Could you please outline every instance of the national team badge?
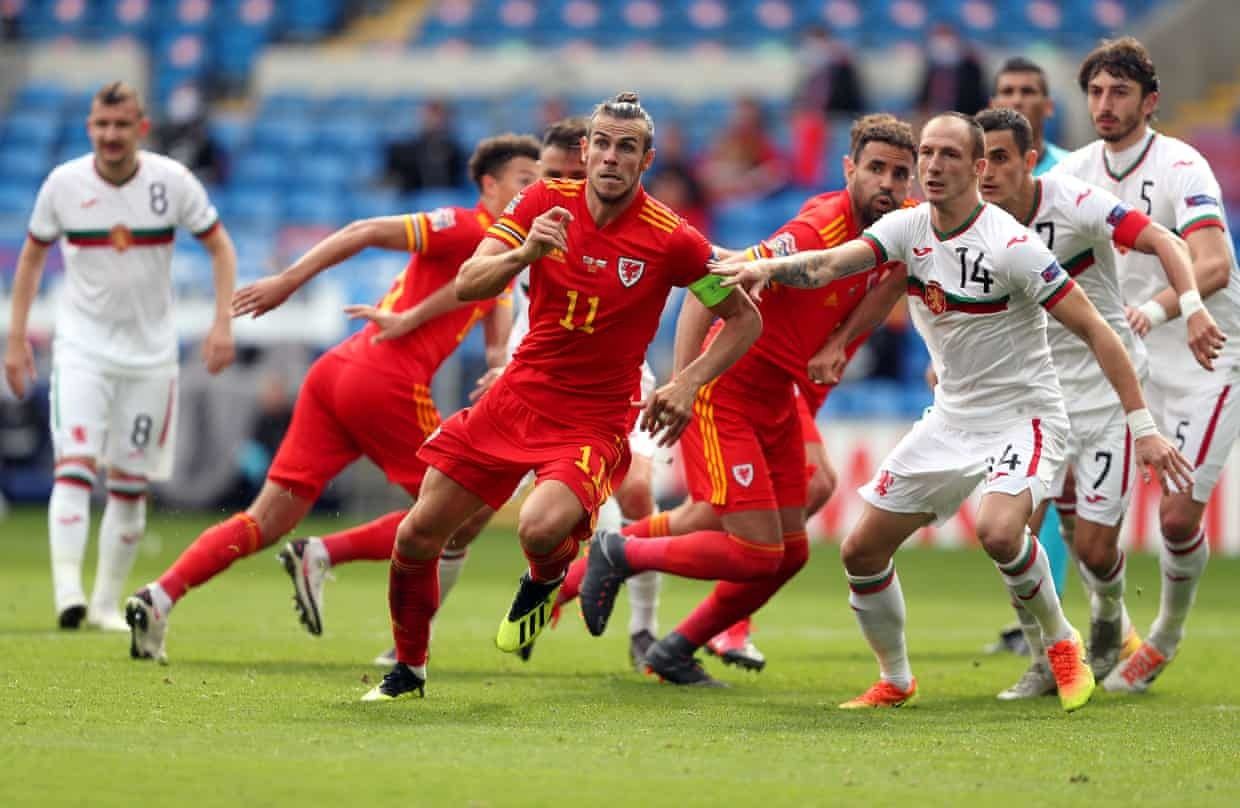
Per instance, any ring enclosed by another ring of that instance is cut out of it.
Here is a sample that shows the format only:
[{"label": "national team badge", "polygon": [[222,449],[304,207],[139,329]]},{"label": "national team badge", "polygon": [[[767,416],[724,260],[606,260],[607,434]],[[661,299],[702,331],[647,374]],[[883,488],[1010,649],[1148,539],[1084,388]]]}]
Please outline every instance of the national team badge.
[{"label": "national team badge", "polygon": [[431,211],[427,216],[430,227],[433,232],[438,232],[449,229],[455,225],[455,211],[451,208],[443,207]]},{"label": "national team badge", "polygon": [[752,484],[754,477],[754,467],[750,462],[745,464],[739,464],[732,467],[733,476],[740,485],[747,488]]},{"label": "national team badge", "polygon": [[114,249],[118,252],[125,252],[134,242],[134,237],[132,232],[128,227],[123,224],[116,224],[109,232],[109,240]]},{"label": "national team badge", "polygon": [[929,310],[936,315],[944,313],[947,309],[947,304],[946,295],[942,286],[937,281],[930,281],[925,285],[924,296],[924,301]]},{"label": "national team badge", "polygon": [[644,273],[647,264],[643,261],[622,257],[618,259],[617,269],[620,281],[627,288],[633,287]]}]

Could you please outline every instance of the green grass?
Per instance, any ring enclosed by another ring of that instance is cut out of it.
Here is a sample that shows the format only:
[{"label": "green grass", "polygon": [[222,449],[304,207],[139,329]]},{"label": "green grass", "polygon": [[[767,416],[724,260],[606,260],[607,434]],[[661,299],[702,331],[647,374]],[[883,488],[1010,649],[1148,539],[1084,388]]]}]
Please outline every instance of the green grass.
[{"label": "green grass", "polygon": [[[759,617],[757,640],[771,662],[760,676],[707,665],[734,686],[725,691],[684,691],[627,671],[624,604],[608,637],[591,639],[573,613],[541,640],[529,665],[494,650],[494,628],[508,604],[523,563],[510,532],[484,534],[438,621],[426,700],[364,705],[356,700],[381,673],[367,662],[389,644],[385,566],[358,564],[340,570],[327,592],[325,636],[313,639],[294,621],[288,581],[269,551],[243,562],[178,605],[171,622],[168,668],[129,660],[126,636],[54,631],[42,510],[19,511],[0,526],[0,805],[547,805],[567,800],[580,804],[1010,804],[1240,804],[1240,690],[1232,676],[1240,666],[1240,561],[1215,559],[1206,578],[1181,656],[1148,695],[1136,698],[1100,694],[1085,710],[1065,716],[1054,699],[1001,705],[992,696],[1023,671],[1023,659],[979,653],[1009,614],[998,577],[980,552],[906,551],[898,559],[909,608],[908,640],[923,699],[909,710],[859,714],[834,708],[872,682],[876,668],[849,611],[836,551],[819,546],[809,567]],[[153,517],[151,550],[139,559],[134,583],[154,577],[211,517]],[[1130,561],[1129,606],[1140,627],[1147,627],[1158,603],[1155,560],[1143,556]],[[668,581],[661,610],[664,627],[672,626],[705,589],[702,584]],[[1074,581],[1068,596],[1069,615],[1084,623],[1083,600]],[[319,521],[306,527],[323,532],[342,523]]]}]

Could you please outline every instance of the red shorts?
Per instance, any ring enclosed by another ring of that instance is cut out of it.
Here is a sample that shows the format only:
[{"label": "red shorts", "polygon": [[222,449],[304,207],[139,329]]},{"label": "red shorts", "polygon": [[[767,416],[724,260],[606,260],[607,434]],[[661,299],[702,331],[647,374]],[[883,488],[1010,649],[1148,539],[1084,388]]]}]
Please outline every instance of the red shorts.
[{"label": "red shorts", "polygon": [[601,425],[569,424],[548,418],[528,407],[501,377],[476,405],[454,414],[420,450],[418,457],[482,499],[492,509],[503,507],[528,471],[534,470],[537,484],[555,479],[571,489],[587,513],[570,535],[582,541],[592,536],[597,512],[627,471],[629,461],[628,424],[618,423],[612,431]]},{"label": "red shorts", "polygon": [[299,393],[288,430],[269,469],[268,478],[302,498],[316,500],[326,485],[344,468],[363,454],[381,468],[390,482],[399,485],[415,498],[427,467],[417,456],[418,448],[441,423],[427,384],[373,370],[329,351],[311,366]]},{"label": "red shorts", "polygon": [[822,443],[822,439],[818,429],[815,417],[804,395],[796,395],[796,406],[801,430],[803,443]]},{"label": "red shorts", "polygon": [[694,417],[681,439],[688,485],[693,499],[710,502],[720,514],[751,510],[773,510],[778,508],[803,507],[806,503],[806,456],[792,384],[783,374],[767,384],[755,384],[753,379],[728,373],[701,389],[694,410]]}]

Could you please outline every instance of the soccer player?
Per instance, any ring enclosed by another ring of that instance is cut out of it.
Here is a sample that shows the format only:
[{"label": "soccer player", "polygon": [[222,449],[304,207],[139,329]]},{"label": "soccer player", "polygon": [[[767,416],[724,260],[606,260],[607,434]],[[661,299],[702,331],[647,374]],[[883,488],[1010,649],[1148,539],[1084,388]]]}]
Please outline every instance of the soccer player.
[{"label": "soccer player", "polygon": [[[1188,144],[1152,130],[1150,123],[1159,103],[1159,79],[1147,49],[1133,38],[1105,42],[1086,57],[1077,77],[1099,139],[1070,155],[1056,168],[1107,190],[1163,226],[1175,229],[1188,245],[1198,289],[1182,294],[1163,286],[1152,257],[1130,252],[1116,259],[1133,329],[1144,339],[1151,358],[1148,392],[1163,429],[1174,437],[1194,467],[1191,485],[1164,494],[1160,505],[1162,583],[1160,609],[1143,646],[1103,681],[1107,690],[1144,691],[1175,656],[1210,551],[1201,519],[1227,456],[1240,431],[1240,405],[1232,387],[1240,378],[1240,278],[1216,179],[1203,157]],[[1228,339],[1211,372],[1196,366],[1189,351],[1189,337],[1200,330],[1200,318],[1192,317],[1204,306]]]},{"label": "soccer player", "polygon": [[[992,108],[975,116],[985,134],[986,166],[979,181],[983,199],[999,206],[1037,234],[1123,342],[1133,364],[1143,376],[1147,359],[1126,318],[1111,245],[1158,257],[1165,277],[1180,295],[1196,290],[1187,248],[1177,236],[1109,192],[1057,171],[1035,179],[1036,153],[1030,123],[1014,109]],[[1124,554],[1119,548],[1120,525],[1132,491],[1131,439],[1121,404],[1086,345],[1056,320],[1048,322],[1048,339],[1070,422],[1065,464],[1052,484],[1051,496],[1060,497],[1069,470],[1077,481],[1077,510],[1061,515],[1091,598],[1089,661],[1096,680],[1102,681],[1121,659],[1131,655],[1141,643],[1124,609]],[[1055,682],[1045,657],[1038,625],[1030,613],[1015,602],[1020,623],[1033,655],[1031,666],[1017,683],[998,695],[1003,700],[1036,697],[1055,691]],[[1190,317],[1190,347],[1199,364],[1209,369],[1224,341],[1208,312],[1203,308]],[[1037,531],[1041,508],[1032,525]]]},{"label": "soccer player", "polygon": [[[794,387],[818,396],[826,386],[811,362],[840,323],[891,268],[881,267],[812,291],[782,285],[766,294],[759,308],[764,320],[764,334],[737,364],[699,392],[692,421],[681,442],[693,501],[709,503],[717,514],[718,526],[679,525],[680,519],[646,520],[621,534],[600,530],[592,544],[581,586],[582,610],[592,634],[604,629],[618,584],[635,572],[655,570],[721,582],[686,620],[647,651],[646,666],[665,681],[685,685],[718,685],[694,657],[695,651],[721,632],[756,611],[805,565],[809,555],[806,531],[806,457]],[[852,128],[850,154],[845,158],[846,190],[817,195],[769,239],[745,252],[749,258],[785,255],[842,244],[903,203],[914,175],[915,141],[910,127],[887,114],[861,117]],[[678,321],[676,366],[684,364],[700,349],[710,327],[710,312],[688,299]],[[761,657],[749,664],[734,655],[735,663],[760,670]]]},{"label": "soccer player", "polygon": [[430,622],[439,604],[437,559],[454,530],[483,506],[500,507],[531,468],[537,480],[519,515],[518,534],[530,567],[495,638],[498,649],[512,653],[533,642],[545,624],[565,571],[577,553],[578,541],[590,535],[596,511],[628,464],[628,441],[640,368],[672,285],[688,286],[725,323],[710,349],[647,399],[641,422],[648,429],[658,426],[665,446],[677,439],[688,422],[696,393],[737,359],[759,335],[762,320],[747,295],[725,292],[706,266],[713,252],[705,238],[670,210],[645,194],[640,177],[653,161],[654,122],[633,93],[623,93],[597,106],[590,118],[584,181],[539,180],[512,202],[458,276],[456,288],[461,299],[483,299],[499,293],[526,265],[530,267],[530,332],[503,374],[477,404],[451,417],[418,453],[430,466],[418,500],[399,527],[391,568],[389,596],[398,663],[363,700],[390,700],[424,693]]},{"label": "soccer player", "polygon": [[[410,252],[411,259],[374,312],[365,307],[355,310],[373,322],[313,363],[298,395],[292,420],[255,501],[244,511],[205,530],[158,580],[138,590],[127,602],[126,619],[131,629],[131,656],[166,661],[165,641],[170,610],[189,591],[226,570],[235,561],[271,545],[301,522],[328,483],[346,466],[364,454],[382,468],[389,479],[416,498],[426,467],[416,455],[419,446],[441,423],[428,389],[434,372],[476,322],[487,315],[495,301],[461,307],[450,285],[458,270],[507,203],[535,177],[539,143],[531,137],[507,135],[482,140],[470,160],[470,172],[481,194],[476,208],[441,208],[430,212],[357,221],[319,243],[285,271],[238,291],[233,301],[233,314],[259,316],[275,307],[316,274],[370,246]],[[356,544],[391,542],[397,520],[385,516],[351,532]],[[302,614],[308,628],[321,627],[318,614]]]},{"label": "soccer player", "polygon": [[1040,65],[1024,57],[1012,57],[1003,63],[996,75],[994,92],[991,99],[991,108],[1012,108],[1026,117],[1034,134],[1032,148],[1037,152],[1037,161],[1033,171],[1035,177],[1045,174],[1067,155],[1068,151],[1046,140],[1044,134],[1045,122],[1054,115],[1055,107],[1050,95],[1046,73]]},{"label": "soccer player", "polygon": [[888,456],[873,480],[860,490],[867,506],[840,551],[851,591],[849,603],[880,664],[881,680],[841,708],[901,707],[919,696],[904,644],[904,601],[892,560],[895,550],[919,527],[951,517],[974,488],[984,485],[977,518],[978,539],[998,568],[1010,592],[1037,620],[1063,708],[1072,711],[1086,704],[1095,687],[1079,633],[1068,623],[1051,585],[1044,551],[1026,527],[1033,510],[1044,498],[1063,456],[1069,423],[1047,343],[1045,309],[1088,344],[1125,408],[1138,464],[1155,467],[1166,486],[1185,483],[1191,467],[1159,433],[1144,403],[1138,378],[1117,335],[1036,236],[1000,208],[978,198],[978,176],[985,168],[983,132],[974,120],[958,113],[943,113],[925,124],[918,148],[918,175],[928,201],[916,208],[886,214],[860,238],[833,249],[716,268],[731,283],[754,289],[771,280],[811,288],[893,259],[906,263],[912,321],[928,346],[939,381],[932,407]]},{"label": "soccer player", "polygon": [[[66,287],[58,300],[51,380],[51,426],[56,464],[48,516],[55,609],[61,629],[77,629],[82,621],[109,631],[125,631],[118,604],[145,528],[148,479],[166,479],[172,466],[178,356],[170,269],[175,227],[185,227],[201,240],[210,255],[214,279],[215,316],[203,344],[203,361],[212,375],[230,365],[234,354],[229,307],[237,270],[234,247],[198,179],[173,159],[138,148],[151,127],[138,92],[122,82],[112,82],[96,92],[86,123],[93,152],[55,167],[39,191],[14,278],[11,318],[5,357],[5,375],[12,392],[21,398],[36,373],[27,331],[28,317],[51,244],[60,239],[66,266]],[[83,589],[81,569],[88,539],[90,496],[101,464],[107,465],[107,500],[100,528],[97,572],[88,608]]]}]

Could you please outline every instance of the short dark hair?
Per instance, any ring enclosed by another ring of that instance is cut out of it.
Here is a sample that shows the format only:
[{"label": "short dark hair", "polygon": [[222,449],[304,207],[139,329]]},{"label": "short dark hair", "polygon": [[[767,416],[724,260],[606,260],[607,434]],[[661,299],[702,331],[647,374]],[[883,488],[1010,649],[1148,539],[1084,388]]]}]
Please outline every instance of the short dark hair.
[{"label": "short dark hair", "polygon": [[1040,89],[1044,96],[1049,96],[1049,86],[1045,71],[1041,66],[1031,60],[1021,56],[1017,56],[1008,59],[1002,64],[995,76],[995,91],[997,92],[999,79],[1002,75],[1010,73],[1032,73],[1037,75]]},{"label": "short dark hair", "polygon": [[569,150],[580,148],[582,139],[587,135],[588,123],[585,118],[578,116],[561,119],[550,124],[543,133],[542,144],[543,148],[554,146]]},{"label": "short dark hair", "polygon": [[958,111],[947,111],[935,115],[927,121],[926,125],[940,118],[946,118],[961,121],[968,127],[972,149],[972,158],[977,159],[983,158],[985,152],[984,145],[984,133],[981,127],[973,117]]},{"label": "short dark hair", "polygon": [[479,142],[469,160],[468,169],[471,178],[478,187],[482,188],[482,177],[489,176],[496,177],[511,160],[518,157],[527,157],[536,162],[540,157],[540,145],[537,139],[529,135],[521,135],[507,133],[487,138]]},{"label": "short dark hair", "polygon": [[850,154],[854,162],[858,160],[863,149],[869,142],[882,142],[897,148],[909,150],[916,162],[917,147],[913,129],[909,124],[888,113],[877,113],[863,116],[855,121],[850,130]]},{"label": "short dark hair", "polygon": [[1026,154],[1033,145],[1033,134],[1031,124],[1024,115],[1012,108],[989,108],[979,112],[974,118],[984,132],[1001,131],[1010,131],[1016,146],[1022,156]]},{"label": "short dark hair", "polygon": [[641,106],[638,92],[621,92],[609,100],[596,105],[590,116],[588,124],[588,132],[592,132],[595,119],[601,115],[619,119],[642,119],[646,122],[647,131],[644,144],[644,150],[648,151],[653,145],[655,127],[652,116]]},{"label": "short dark hair", "polygon": [[130,85],[122,81],[116,80],[102,87],[95,95],[93,101],[104,106],[116,106],[132,100],[136,105],[140,114],[145,116],[144,104],[140,93]]},{"label": "short dark hair", "polygon": [[1142,43],[1132,37],[1123,37],[1115,40],[1103,40],[1100,45],[1087,55],[1081,66],[1078,77],[1078,83],[1082,92],[1088,92],[1089,83],[1103,70],[1118,77],[1135,81],[1141,86],[1143,97],[1159,90],[1159,82],[1154,64],[1149,52]]}]

